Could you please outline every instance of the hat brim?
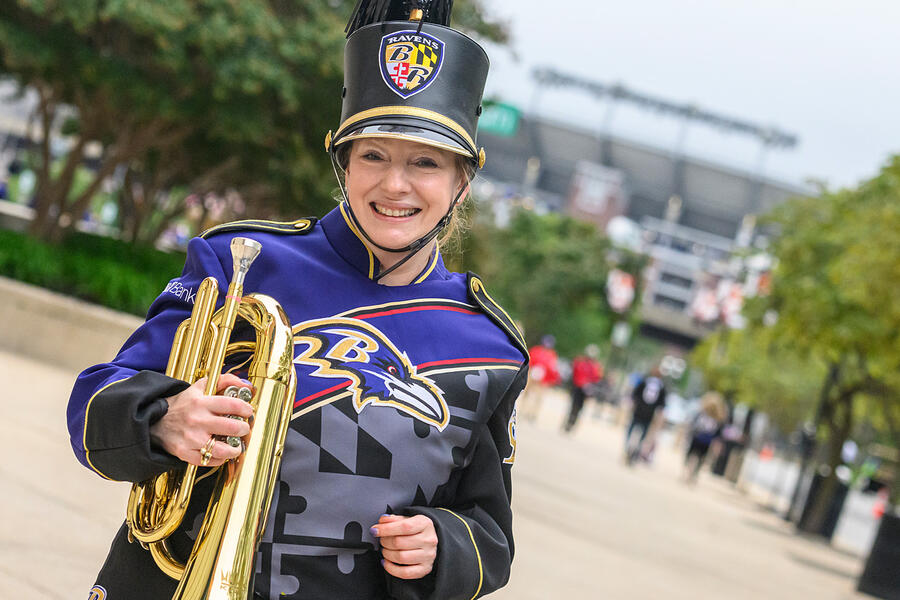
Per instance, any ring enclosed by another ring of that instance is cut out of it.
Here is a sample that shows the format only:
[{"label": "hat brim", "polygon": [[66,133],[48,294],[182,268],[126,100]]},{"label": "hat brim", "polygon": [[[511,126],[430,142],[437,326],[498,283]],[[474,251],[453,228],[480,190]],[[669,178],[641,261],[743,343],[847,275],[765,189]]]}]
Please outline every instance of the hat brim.
[{"label": "hat brim", "polygon": [[428,127],[423,127],[421,123],[413,123],[408,119],[401,118],[388,122],[369,123],[343,134],[335,142],[335,147],[345,142],[363,138],[376,138],[397,139],[419,143],[445,150],[470,158],[474,159],[475,157],[470,149],[443,131],[440,126]]},{"label": "hat brim", "polygon": [[336,142],[335,146],[357,139],[366,138],[379,138],[396,139],[419,143],[445,150],[470,158],[474,158],[470,151],[446,137],[430,131],[413,128],[402,128],[379,125],[364,127],[349,133]]}]

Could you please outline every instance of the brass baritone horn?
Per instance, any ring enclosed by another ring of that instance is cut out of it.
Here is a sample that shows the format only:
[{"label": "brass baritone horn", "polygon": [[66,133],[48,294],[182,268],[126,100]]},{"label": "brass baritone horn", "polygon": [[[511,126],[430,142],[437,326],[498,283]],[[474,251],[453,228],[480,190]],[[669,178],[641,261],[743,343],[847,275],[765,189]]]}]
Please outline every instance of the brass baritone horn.
[{"label": "brass baritone horn", "polygon": [[[131,537],[149,548],[156,563],[167,575],[180,580],[173,600],[246,600],[254,571],[253,560],[263,531],[279,471],[280,462],[295,395],[296,379],[293,363],[293,340],[291,326],[281,306],[269,296],[254,293],[242,298],[244,277],[261,249],[260,243],[246,238],[234,238],[231,243],[235,271],[223,307],[213,313],[218,295],[216,279],[208,276],[199,287],[190,318],[181,323],[176,332],[166,374],[192,384],[204,376],[208,377],[205,394],[215,394],[227,354],[249,351],[253,353],[249,368],[249,379],[254,388],[252,429],[242,455],[218,468],[218,476],[203,523],[186,564],[180,564],[167,546],[166,539],[182,523],[197,473],[196,465],[187,465],[186,470],[173,470],[133,486],[128,503],[126,517]],[[228,342],[238,315],[255,330],[256,342]]]}]

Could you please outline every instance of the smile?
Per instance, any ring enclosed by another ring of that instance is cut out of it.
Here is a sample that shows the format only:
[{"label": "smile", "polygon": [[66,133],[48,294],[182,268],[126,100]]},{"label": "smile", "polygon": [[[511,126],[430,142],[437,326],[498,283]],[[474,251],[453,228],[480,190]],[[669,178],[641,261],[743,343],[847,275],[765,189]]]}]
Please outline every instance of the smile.
[{"label": "smile", "polygon": [[409,217],[414,215],[421,211],[421,209],[415,208],[394,209],[376,204],[377,203],[371,203],[372,208],[379,214],[390,217]]}]

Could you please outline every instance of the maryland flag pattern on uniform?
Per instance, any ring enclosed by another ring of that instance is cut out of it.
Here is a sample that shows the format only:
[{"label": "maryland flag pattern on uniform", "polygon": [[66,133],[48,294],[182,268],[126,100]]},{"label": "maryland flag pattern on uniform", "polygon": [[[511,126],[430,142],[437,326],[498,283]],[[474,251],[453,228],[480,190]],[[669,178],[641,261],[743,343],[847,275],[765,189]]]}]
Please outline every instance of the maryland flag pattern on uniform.
[{"label": "maryland flag pattern on uniform", "polygon": [[386,35],[382,38],[380,54],[380,65],[383,78],[387,86],[404,99],[425,90],[437,77],[441,66],[444,53],[444,42],[433,36],[411,30],[397,32]]}]

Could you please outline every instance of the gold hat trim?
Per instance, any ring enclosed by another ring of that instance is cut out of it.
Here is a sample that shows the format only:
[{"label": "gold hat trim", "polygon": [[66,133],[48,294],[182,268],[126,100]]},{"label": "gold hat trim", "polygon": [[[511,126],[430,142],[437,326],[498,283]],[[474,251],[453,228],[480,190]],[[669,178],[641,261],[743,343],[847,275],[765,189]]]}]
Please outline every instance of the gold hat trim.
[{"label": "gold hat trim", "polygon": [[367,109],[349,117],[342,123],[333,137],[338,138],[347,128],[360,121],[365,119],[388,115],[417,117],[429,120],[444,126],[461,136],[471,149],[476,147],[474,141],[464,128],[451,119],[437,112],[417,107],[399,106],[386,106]]},{"label": "gold hat trim", "polygon": [[379,138],[400,139],[406,141],[411,141],[446,150],[459,154],[468,158],[474,158],[471,153],[466,149],[437,141],[419,137],[412,134],[403,134],[388,132],[375,132],[358,135],[352,133],[345,136],[336,142],[336,146],[349,141],[360,138]]}]

